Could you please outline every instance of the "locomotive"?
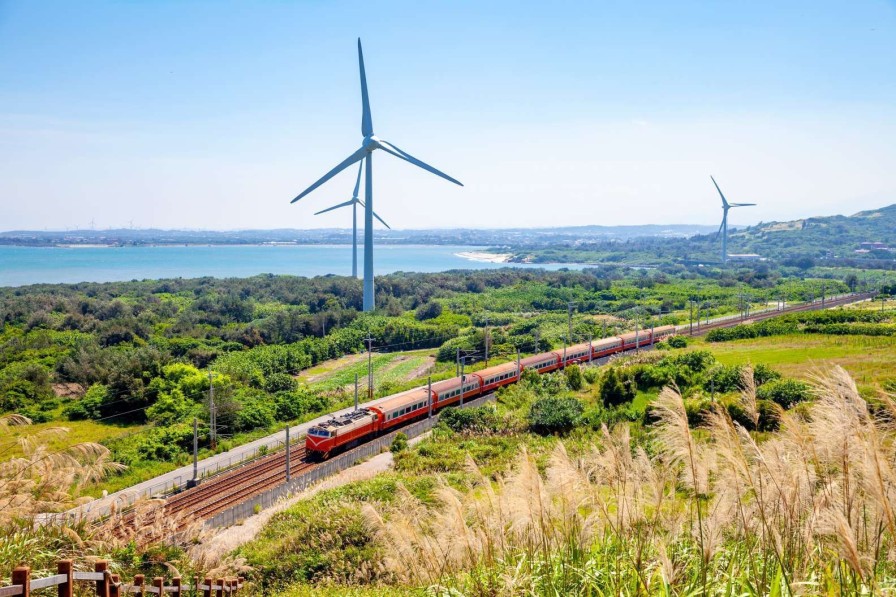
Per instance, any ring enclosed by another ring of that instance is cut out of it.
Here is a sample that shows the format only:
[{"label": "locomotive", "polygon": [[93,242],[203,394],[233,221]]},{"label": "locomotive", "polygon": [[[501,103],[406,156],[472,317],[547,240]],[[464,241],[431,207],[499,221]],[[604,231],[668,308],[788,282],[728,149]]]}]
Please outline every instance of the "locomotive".
[{"label": "locomotive", "polygon": [[443,408],[490,392],[500,387],[517,382],[523,370],[531,369],[541,374],[557,370],[571,364],[577,364],[651,344],[675,333],[675,325],[656,328],[642,333],[634,332],[568,347],[563,351],[551,351],[527,357],[514,362],[494,366],[465,375],[441,381],[382,398],[359,409],[328,420],[311,427],[306,436],[306,452],[324,458],[339,450],[399,427],[407,422],[426,416]]}]

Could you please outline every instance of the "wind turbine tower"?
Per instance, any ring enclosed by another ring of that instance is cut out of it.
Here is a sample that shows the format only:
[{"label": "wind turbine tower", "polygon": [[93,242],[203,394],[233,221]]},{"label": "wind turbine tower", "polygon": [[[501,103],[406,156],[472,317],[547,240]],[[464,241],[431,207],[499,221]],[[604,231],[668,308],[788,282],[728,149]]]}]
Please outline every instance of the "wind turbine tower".
[{"label": "wind turbine tower", "polygon": [[[358,198],[361,178],[363,170],[363,160],[361,161],[355,186],[352,198],[350,200],[320,211],[313,215],[318,215],[344,207],[352,206],[352,213],[353,217],[352,222],[352,276],[357,279],[357,206],[365,207],[364,203]],[[374,211],[373,216],[389,229],[392,228]]]},{"label": "wind turbine tower", "polygon": [[721,234],[722,244],[722,262],[726,263],[728,258],[727,249],[727,233],[728,229],[727,224],[728,211],[732,208],[750,206],[754,206],[757,204],[751,203],[729,203],[720,189],[713,177],[710,177],[722,200],[723,217],[718,233],[717,231],[716,239],[718,239]]},{"label": "wind turbine tower", "polygon": [[414,157],[392,144],[374,135],[361,42],[359,37],[358,42],[358,52],[361,88],[362,108],[362,117],[361,130],[363,138],[361,147],[292,200],[292,204],[301,199],[349,166],[364,159],[365,185],[365,199],[364,206],[365,212],[364,257],[363,311],[372,311],[375,307],[375,297],[373,263],[373,184],[372,155],[375,150],[380,149],[458,185],[463,186],[459,181]]}]

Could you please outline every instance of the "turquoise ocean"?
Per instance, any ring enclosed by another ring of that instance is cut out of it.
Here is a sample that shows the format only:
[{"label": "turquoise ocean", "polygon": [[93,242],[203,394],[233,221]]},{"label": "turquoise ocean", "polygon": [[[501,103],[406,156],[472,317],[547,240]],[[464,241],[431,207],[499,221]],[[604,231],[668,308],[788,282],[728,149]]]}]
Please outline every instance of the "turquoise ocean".
[{"label": "turquoise ocean", "polygon": [[[184,246],[92,247],[34,247],[0,246],[0,286],[18,286],[43,283],[103,282],[166,278],[225,277],[246,277],[264,273],[297,275],[309,277],[330,274],[351,275],[351,245],[256,245],[222,246],[189,245]],[[398,272],[436,272],[457,269],[490,269],[508,265],[464,258],[458,253],[479,251],[482,247],[454,246],[381,245],[374,250],[376,274]],[[544,267],[551,269],[583,267],[574,265],[554,264]],[[363,251],[359,251],[359,272],[363,272]],[[511,264],[515,267],[536,267],[517,264]]]}]

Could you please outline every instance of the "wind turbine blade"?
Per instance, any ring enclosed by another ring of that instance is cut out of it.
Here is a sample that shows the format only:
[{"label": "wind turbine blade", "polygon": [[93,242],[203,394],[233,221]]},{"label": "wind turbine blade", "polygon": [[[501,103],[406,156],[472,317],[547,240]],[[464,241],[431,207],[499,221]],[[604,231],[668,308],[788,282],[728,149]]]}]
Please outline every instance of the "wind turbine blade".
[{"label": "wind turbine blade", "polygon": [[[372,215],[378,220],[387,228],[391,230],[391,227],[374,211],[373,210]],[[361,207],[366,209],[366,207],[365,203],[361,200],[357,200],[357,202]]]},{"label": "wind turbine blade", "polygon": [[326,174],[291,201],[291,203],[294,203],[310,193],[347,167],[356,162],[363,159],[367,155],[367,150],[362,147]]},{"label": "wind turbine blade", "polygon": [[439,176],[460,186],[464,186],[461,182],[414,157],[400,149],[395,145],[379,139],[379,144],[382,149],[421,168]]},{"label": "wind turbine blade", "polygon": [[381,222],[386,228],[391,230],[391,228],[375,211],[371,213],[375,218]]},{"label": "wind turbine blade", "polygon": [[358,40],[358,51],[360,75],[362,99],[362,136],[367,137],[373,135],[373,129],[371,112],[370,108],[367,84],[360,37]]},{"label": "wind turbine blade", "polygon": [[358,175],[354,189],[353,196],[353,200],[356,200],[358,197],[361,179],[364,163],[363,158],[359,165],[359,170]]},{"label": "wind turbine blade", "polygon": [[711,175],[711,179],[722,199],[723,205],[723,206],[728,207],[729,205],[725,197],[713,177]]},{"label": "wind turbine blade", "polygon": [[750,203],[731,203],[730,202],[729,207],[734,207],[751,206],[755,206],[758,204]]},{"label": "wind turbine blade", "polygon": [[718,240],[719,236],[720,237],[725,221],[724,223],[724,218],[714,238],[714,240]]},{"label": "wind turbine blade", "polygon": [[347,201],[328,208],[315,213],[314,215],[319,215],[339,208],[349,206],[356,202],[353,198],[352,200]]}]

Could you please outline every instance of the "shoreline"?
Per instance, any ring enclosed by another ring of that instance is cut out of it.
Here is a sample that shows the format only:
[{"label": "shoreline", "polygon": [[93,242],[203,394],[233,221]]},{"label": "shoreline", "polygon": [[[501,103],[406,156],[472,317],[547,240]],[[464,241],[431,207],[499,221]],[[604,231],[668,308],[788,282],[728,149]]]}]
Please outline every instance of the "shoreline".
[{"label": "shoreline", "polygon": [[510,253],[505,253],[501,254],[476,251],[467,251],[455,253],[456,256],[472,261],[494,263],[509,263],[514,254]]}]

